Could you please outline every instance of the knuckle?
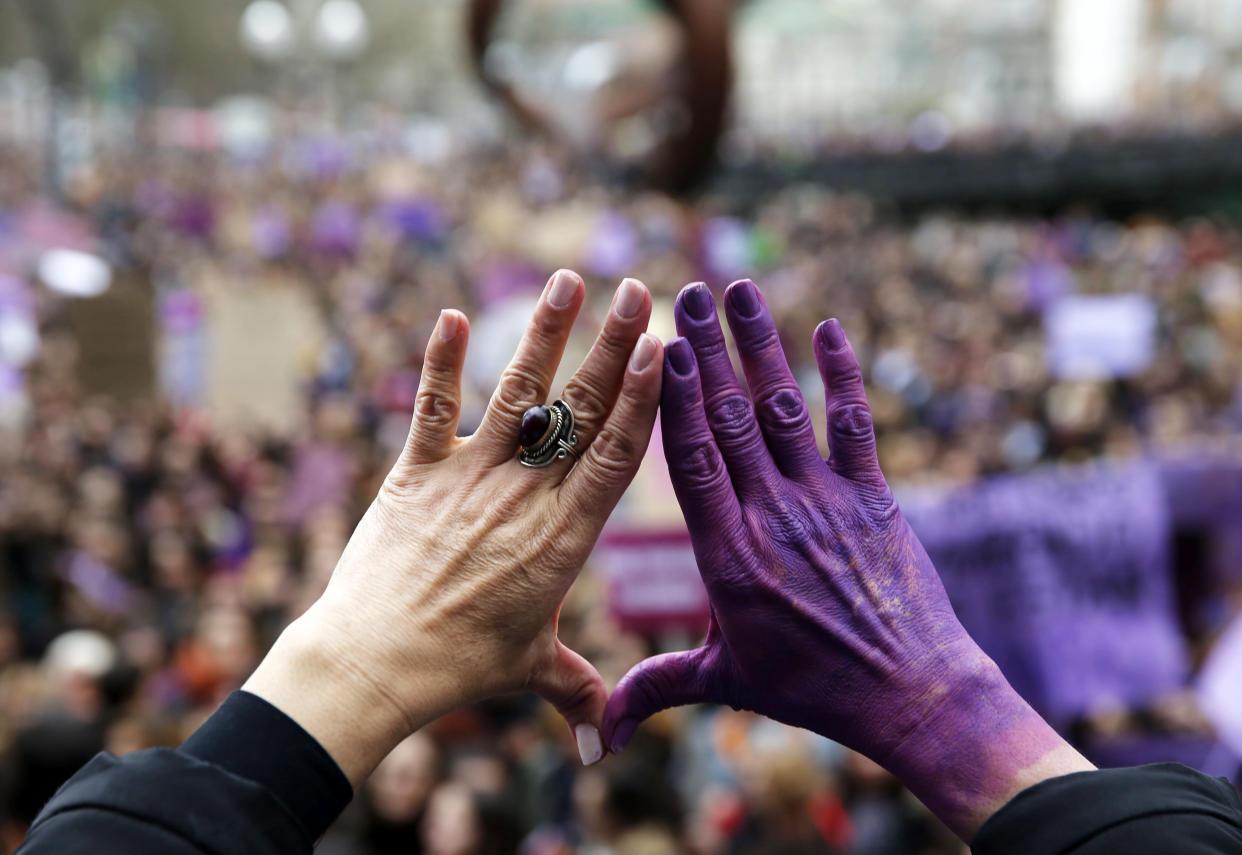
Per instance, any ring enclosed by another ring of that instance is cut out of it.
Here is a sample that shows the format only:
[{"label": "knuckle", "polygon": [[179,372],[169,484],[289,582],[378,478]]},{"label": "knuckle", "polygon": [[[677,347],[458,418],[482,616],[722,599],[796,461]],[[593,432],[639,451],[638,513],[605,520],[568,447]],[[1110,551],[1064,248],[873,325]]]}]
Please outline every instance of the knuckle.
[{"label": "knuckle", "polygon": [[779,335],[773,325],[764,325],[757,328],[744,324],[738,338],[743,338],[746,348],[755,355],[763,356],[775,353],[783,356],[783,351],[780,344]]},{"label": "knuckle", "polygon": [[718,486],[727,477],[722,456],[713,442],[701,441],[684,450],[674,466],[681,482],[692,489]]},{"label": "knuckle", "polygon": [[794,547],[803,548],[813,545],[822,539],[822,533],[820,527],[814,524],[802,510],[790,507],[787,513],[766,515],[766,522],[775,538],[780,542]]},{"label": "knuckle", "polygon": [[528,327],[528,335],[539,343],[543,344],[558,337],[564,327],[564,320],[559,316],[553,313],[537,312],[532,318]]},{"label": "knuckle", "polygon": [[869,408],[865,403],[852,402],[835,405],[828,416],[833,436],[843,439],[858,441],[871,441],[874,437],[872,416]]},{"label": "knuckle", "polygon": [[710,402],[707,408],[709,422],[717,435],[730,439],[739,439],[750,435],[756,430],[754,411],[749,399],[740,393],[730,392]]},{"label": "knuckle", "polygon": [[554,696],[553,705],[561,715],[569,714],[587,707],[596,696],[595,687],[589,683],[582,683],[569,688],[569,694],[562,694],[553,688]]},{"label": "knuckle", "polygon": [[415,400],[414,409],[416,426],[423,425],[434,428],[443,428],[455,425],[460,413],[460,403],[456,396],[434,388],[419,390]]},{"label": "knuckle", "polygon": [[729,360],[727,347],[723,337],[717,329],[708,334],[699,334],[692,339],[692,347],[700,365],[711,360],[722,358]]},{"label": "knuckle", "polygon": [[513,364],[505,369],[493,399],[493,404],[507,415],[517,417],[522,415],[528,407],[542,402],[545,396],[544,384],[537,372],[521,364]]},{"label": "knuckle", "polygon": [[609,405],[594,383],[574,377],[565,387],[561,398],[569,404],[576,422],[584,429],[590,429],[602,423],[609,413]]},{"label": "knuckle", "polygon": [[767,426],[788,430],[799,430],[809,423],[810,415],[802,395],[796,388],[782,386],[757,398],[755,406],[760,417]]},{"label": "knuckle", "polygon": [[599,334],[596,346],[603,355],[611,360],[623,359],[628,356],[634,345],[630,337],[625,335],[610,323],[606,323]]},{"label": "knuckle", "polygon": [[658,711],[669,705],[672,694],[673,685],[667,676],[655,668],[649,668],[641,672],[640,678],[633,681],[632,686],[632,691],[638,707],[645,710]]},{"label": "knuckle", "polygon": [[413,501],[424,481],[418,468],[397,466],[388,474],[377,493],[373,503],[375,514],[381,519],[394,521],[404,519],[410,512]]},{"label": "knuckle", "polygon": [[888,523],[900,515],[900,510],[895,498],[886,483],[880,483],[874,491],[867,494],[864,499],[864,505],[871,514],[874,520],[881,523]]},{"label": "knuckle", "polygon": [[645,451],[628,432],[605,425],[590,446],[591,458],[596,469],[603,475],[616,477],[628,474],[637,464]]},{"label": "knuckle", "polygon": [[864,384],[860,365],[855,358],[837,364],[832,372],[831,381],[833,387],[844,392],[853,389],[862,389]]}]

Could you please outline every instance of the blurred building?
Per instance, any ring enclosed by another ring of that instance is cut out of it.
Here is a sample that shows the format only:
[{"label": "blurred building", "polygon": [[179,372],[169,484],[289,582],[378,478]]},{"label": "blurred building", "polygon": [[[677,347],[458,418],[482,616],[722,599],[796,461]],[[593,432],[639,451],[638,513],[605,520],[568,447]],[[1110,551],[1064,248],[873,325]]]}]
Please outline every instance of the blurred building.
[{"label": "blurred building", "polygon": [[1016,122],[1031,126],[1052,111],[1051,67],[1047,3],[1037,0],[1003,3],[964,2],[904,3],[896,0],[813,2],[809,0],[761,0],[744,8],[738,31],[738,112],[745,126],[775,135],[823,134],[829,130],[885,134],[914,117],[933,111],[960,129]]},{"label": "blurred building", "polygon": [[[736,5],[734,117],[746,135],[796,148],[830,138],[860,136],[904,144],[913,131],[915,146],[931,149],[993,129],[1046,132],[1068,124],[1111,122],[1200,126],[1226,121],[1242,112],[1242,0],[919,0],[749,0]],[[289,101],[330,94],[353,108],[369,103],[469,124],[481,122],[488,105],[466,56],[461,0],[368,0],[363,4],[370,34],[364,50],[347,60],[317,52],[310,35],[320,0],[286,0],[285,6],[301,41],[291,55],[279,61],[259,59],[244,50],[238,28],[248,2],[158,4],[147,0],[61,0],[45,7],[57,10],[60,32],[54,40],[33,31],[27,2],[0,5],[0,70],[43,55],[58,38],[73,62],[81,91],[103,101],[149,100],[199,108],[240,93],[260,93]],[[675,40],[658,24],[665,12],[656,0],[514,0],[502,9],[489,62],[508,68],[534,97],[579,113],[582,97],[602,97],[605,83],[640,66],[655,74]],[[12,85],[5,74],[0,91]]]}]

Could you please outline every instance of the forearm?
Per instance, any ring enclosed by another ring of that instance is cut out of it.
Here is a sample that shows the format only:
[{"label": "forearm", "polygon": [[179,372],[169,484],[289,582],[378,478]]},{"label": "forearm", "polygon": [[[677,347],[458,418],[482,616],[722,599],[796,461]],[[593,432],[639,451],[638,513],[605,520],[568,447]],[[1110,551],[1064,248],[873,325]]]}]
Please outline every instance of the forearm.
[{"label": "forearm", "polygon": [[[443,699],[447,694],[435,685],[431,675],[421,682],[423,689],[412,707],[410,698],[394,698],[390,688],[357,654],[367,649],[366,627],[336,628],[317,621],[314,607],[287,628],[242,688],[262,698],[293,719],[319,742],[343,771],[353,787],[357,788],[397,743],[444,712],[452,705]],[[414,675],[402,674],[407,681]]]},{"label": "forearm", "polygon": [[934,698],[928,700],[925,715],[912,710],[911,723],[897,744],[885,748],[884,756],[875,758],[889,769],[947,825],[964,840],[970,842],[982,824],[1021,791],[1050,778],[1095,768],[1058,734],[1009,685],[996,665],[979,651]]}]

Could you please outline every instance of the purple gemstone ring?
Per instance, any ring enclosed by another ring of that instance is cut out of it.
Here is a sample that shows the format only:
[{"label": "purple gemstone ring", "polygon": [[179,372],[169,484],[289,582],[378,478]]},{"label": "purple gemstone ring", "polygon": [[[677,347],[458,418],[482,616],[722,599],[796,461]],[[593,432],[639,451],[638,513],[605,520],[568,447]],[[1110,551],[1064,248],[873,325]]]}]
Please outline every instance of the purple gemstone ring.
[{"label": "purple gemstone ring", "polygon": [[541,468],[571,456],[577,459],[578,455],[574,448],[578,440],[575,430],[575,420],[572,412],[565,402],[558,400],[548,406],[540,405],[529,408],[523,416],[520,429],[518,461],[526,467]]}]

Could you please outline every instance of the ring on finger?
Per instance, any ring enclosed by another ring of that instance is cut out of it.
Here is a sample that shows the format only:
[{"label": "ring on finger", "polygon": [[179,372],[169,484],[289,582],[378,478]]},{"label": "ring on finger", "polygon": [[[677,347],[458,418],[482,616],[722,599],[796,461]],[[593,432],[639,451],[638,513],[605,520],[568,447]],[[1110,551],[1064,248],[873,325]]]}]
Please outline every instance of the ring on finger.
[{"label": "ring on finger", "polygon": [[533,468],[541,468],[568,457],[578,458],[578,454],[574,447],[578,440],[575,430],[575,418],[569,406],[563,400],[556,400],[550,405],[537,405],[528,409],[523,416],[519,436],[520,447],[517,459],[522,465]]}]

